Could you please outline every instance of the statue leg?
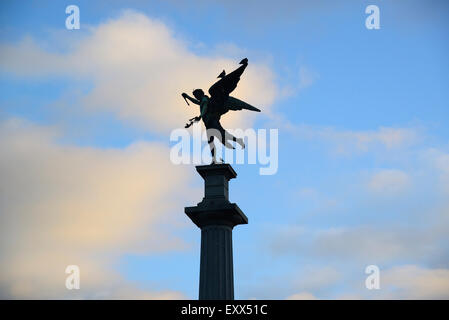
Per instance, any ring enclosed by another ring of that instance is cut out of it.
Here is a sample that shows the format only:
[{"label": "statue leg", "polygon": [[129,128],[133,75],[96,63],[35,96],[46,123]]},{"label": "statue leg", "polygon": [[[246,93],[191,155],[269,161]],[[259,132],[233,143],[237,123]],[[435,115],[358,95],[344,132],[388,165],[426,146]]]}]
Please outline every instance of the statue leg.
[{"label": "statue leg", "polygon": [[[213,128],[208,128],[207,130],[208,138],[208,142],[210,149],[212,160],[211,164],[220,163],[218,162],[217,162],[215,146],[214,141],[216,137],[219,140],[217,141],[221,141],[221,137],[220,133],[217,129]],[[220,159],[221,162],[224,162],[222,161],[224,160]]]},{"label": "statue leg", "polygon": [[212,159],[212,164],[216,163],[215,151],[214,140],[214,135],[210,135],[208,142],[210,148]]},{"label": "statue leg", "polygon": [[243,150],[245,147],[245,145],[243,139],[239,138],[237,138],[228,132],[223,129],[223,140],[222,142],[226,147],[234,149],[236,148],[233,146],[228,142],[226,141],[231,140],[234,142],[238,143],[241,147]]}]

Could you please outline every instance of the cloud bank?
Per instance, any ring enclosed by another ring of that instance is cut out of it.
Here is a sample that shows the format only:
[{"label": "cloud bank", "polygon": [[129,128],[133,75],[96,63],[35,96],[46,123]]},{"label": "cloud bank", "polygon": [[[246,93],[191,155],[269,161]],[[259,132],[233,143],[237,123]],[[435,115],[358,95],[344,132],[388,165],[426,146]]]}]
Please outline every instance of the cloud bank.
[{"label": "cloud bank", "polygon": [[[169,162],[167,148],[156,143],[137,142],[124,149],[102,149],[61,145],[56,142],[58,132],[47,127],[37,127],[18,120],[10,120],[0,124],[0,147],[2,154],[0,161],[1,182],[0,205],[2,231],[0,235],[2,270],[0,278],[0,290],[2,298],[127,297],[158,297],[159,293],[142,290],[126,282],[112,267],[116,259],[124,252],[146,254],[155,252],[185,249],[186,244],[171,232],[164,227],[169,223],[181,227],[184,221],[180,210],[189,192],[181,193],[182,187],[188,185],[190,177],[185,171]],[[79,265],[82,276],[82,286],[80,292],[68,291],[65,287],[65,267],[72,264]],[[180,297],[181,293],[160,293],[165,297]]]},{"label": "cloud bank", "polygon": [[[87,110],[105,111],[112,112],[120,119],[134,125],[138,125],[151,132],[167,134],[172,129],[182,127],[188,118],[199,114],[199,108],[195,106],[187,107],[181,96],[182,91],[189,93],[196,88],[202,88],[205,92],[217,79],[218,74],[225,68],[228,73],[238,67],[238,61],[233,61],[223,56],[200,56],[189,50],[189,45],[176,36],[173,31],[162,22],[133,11],[125,11],[121,17],[90,28],[83,38],[75,39],[61,50],[57,51],[45,48],[34,39],[26,38],[16,44],[1,44],[0,49],[0,68],[17,76],[38,78],[60,76],[90,84],[91,88],[87,93],[79,95],[77,104]],[[268,66],[251,62],[233,95],[269,113],[277,91],[273,73]],[[235,128],[246,128],[252,124],[254,114],[243,111],[237,116],[231,112],[223,119],[224,126],[231,126]]]}]

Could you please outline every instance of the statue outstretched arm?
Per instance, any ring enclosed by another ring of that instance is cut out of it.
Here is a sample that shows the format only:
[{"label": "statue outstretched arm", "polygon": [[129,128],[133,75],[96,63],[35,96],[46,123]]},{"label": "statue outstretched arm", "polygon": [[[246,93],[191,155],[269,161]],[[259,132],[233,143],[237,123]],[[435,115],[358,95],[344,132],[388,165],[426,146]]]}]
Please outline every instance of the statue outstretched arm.
[{"label": "statue outstretched arm", "polygon": [[186,98],[186,103],[187,101],[187,99],[191,101],[193,103],[197,105],[200,105],[200,101],[194,98],[189,96],[188,94],[184,93],[182,93],[182,96],[185,100]]}]

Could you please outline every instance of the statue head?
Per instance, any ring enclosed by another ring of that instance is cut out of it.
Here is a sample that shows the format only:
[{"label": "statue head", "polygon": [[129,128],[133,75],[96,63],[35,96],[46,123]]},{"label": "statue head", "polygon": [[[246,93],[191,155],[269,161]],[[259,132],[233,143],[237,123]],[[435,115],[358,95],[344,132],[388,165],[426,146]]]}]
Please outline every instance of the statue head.
[{"label": "statue head", "polygon": [[196,99],[201,101],[202,97],[203,99],[204,93],[202,89],[196,89],[193,91],[193,95]]}]

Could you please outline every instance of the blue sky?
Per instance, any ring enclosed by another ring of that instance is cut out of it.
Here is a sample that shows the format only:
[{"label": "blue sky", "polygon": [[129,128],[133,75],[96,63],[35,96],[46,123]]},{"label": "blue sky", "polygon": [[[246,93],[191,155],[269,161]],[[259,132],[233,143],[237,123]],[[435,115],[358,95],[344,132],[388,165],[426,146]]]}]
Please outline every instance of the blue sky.
[{"label": "blue sky", "polygon": [[[57,188],[82,190],[84,178],[62,179],[50,170],[39,172],[39,166],[51,168],[68,159],[64,170],[95,176],[96,172],[82,159],[92,159],[99,168],[106,167],[131,186],[137,177],[127,171],[132,164],[139,168],[158,165],[158,159],[168,158],[169,133],[186,113],[195,115],[180,98],[180,93],[214,81],[221,68],[234,68],[243,56],[249,58],[248,76],[241,79],[249,87],[241,92],[251,104],[261,92],[262,113],[244,124],[253,128],[275,128],[279,130],[279,171],[273,176],[261,176],[257,165],[234,165],[239,177],[230,183],[231,197],[249,217],[249,224],[234,229],[234,261],[236,298],[407,298],[448,298],[449,274],[447,236],[449,217],[449,106],[449,46],[447,40],[449,5],[443,1],[317,1],[310,5],[305,1],[249,1],[244,4],[234,1],[135,1],[77,1],[81,18],[81,30],[65,30],[65,7],[72,3],[44,1],[3,1],[0,12],[0,61],[2,148],[12,162],[2,161],[2,173],[12,181],[1,186],[3,191],[25,180],[32,194],[42,187],[45,201],[31,200],[23,193],[12,198],[4,191],[4,227],[19,231],[6,240],[21,242],[22,221],[8,225],[10,215],[22,212],[19,203],[27,203],[28,212],[22,217],[40,218],[43,202],[50,212],[58,205],[58,219],[72,216],[62,208],[76,208],[77,201],[92,201],[91,215],[99,213],[99,229],[108,213],[108,204],[68,192],[60,196],[67,204],[54,202]],[[144,223],[148,230],[111,231],[111,239],[103,240],[100,232],[91,248],[66,236],[68,257],[98,271],[82,283],[97,279],[78,293],[81,297],[134,297],[136,292],[149,292],[150,296],[197,298],[199,263],[199,233],[183,214],[183,208],[201,201],[201,180],[192,166],[161,165],[171,177],[161,189],[155,179],[138,202],[129,202],[137,212],[148,196],[155,219]],[[58,286],[59,276],[28,272],[4,272],[0,285],[3,297],[41,297],[33,290],[14,289],[31,275],[46,279],[50,297],[74,298],[73,294]],[[2,259],[18,263],[50,255],[62,265],[60,250],[42,239],[40,256],[28,256],[21,245],[11,252],[3,248]],[[365,290],[365,266],[374,264],[381,268],[381,290]],[[365,29],[365,7],[371,3],[380,6],[380,30]],[[157,57],[174,56],[178,64],[166,65],[151,60],[157,51]],[[100,183],[93,191],[107,190],[107,200],[121,197]],[[140,92],[140,83],[160,83],[159,91],[150,87]],[[180,87],[170,84],[164,73],[180,79]],[[42,154],[41,162],[32,163],[27,154]],[[32,232],[40,240],[49,226]],[[149,248],[135,239],[149,239]],[[56,220],[64,231],[66,220]],[[107,30],[120,30],[116,38]],[[140,37],[139,30],[155,39]],[[107,277],[121,278],[111,284]],[[128,26],[137,33],[127,35]]]}]

